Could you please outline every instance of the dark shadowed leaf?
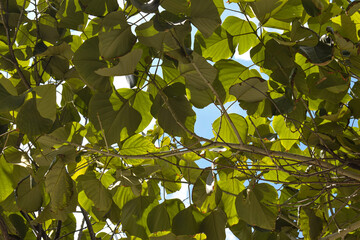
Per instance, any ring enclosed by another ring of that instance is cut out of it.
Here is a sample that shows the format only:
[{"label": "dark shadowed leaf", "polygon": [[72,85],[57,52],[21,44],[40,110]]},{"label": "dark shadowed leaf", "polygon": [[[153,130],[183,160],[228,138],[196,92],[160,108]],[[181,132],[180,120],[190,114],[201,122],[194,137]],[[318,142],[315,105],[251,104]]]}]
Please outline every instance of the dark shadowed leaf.
[{"label": "dark shadowed leaf", "polygon": [[240,218],[249,224],[257,226],[261,228],[271,230],[275,228],[275,224],[277,216],[277,205],[276,207],[277,199],[277,193],[274,187],[268,184],[263,183],[255,185],[252,189],[245,190],[241,193],[240,193],[236,200],[236,209],[238,214]]},{"label": "dark shadowed leaf", "polygon": [[171,229],[170,219],[165,206],[164,203],[153,208],[150,212],[147,219],[147,224],[149,228],[150,232],[166,231],[167,230]]},{"label": "dark shadowed leaf", "polygon": [[313,17],[320,15],[323,10],[324,7],[322,2],[320,1],[322,0],[301,0],[304,8],[307,14],[308,14]]},{"label": "dark shadowed leaf", "polygon": [[5,112],[10,110],[14,110],[22,105],[25,99],[25,95],[21,95],[17,96],[16,91],[16,90],[8,79],[6,79],[2,76],[1,75],[0,94],[0,112]]},{"label": "dark shadowed leaf", "polygon": [[190,17],[191,21],[199,30],[204,36],[206,38],[210,36],[220,24],[221,22],[218,11],[213,1],[209,0],[198,0],[196,1],[192,1],[191,4],[191,12]]},{"label": "dark shadowed leaf", "polygon": [[181,75],[185,77],[186,81],[186,85],[192,86],[200,90],[208,89],[209,88],[209,84],[212,84],[215,79],[217,74],[217,70],[210,64],[200,55],[194,52],[192,55],[193,59],[192,59],[191,63],[181,64],[180,63],[179,68]]},{"label": "dark shadowed leaf", "polygon": [[139,237],[143,239],[148,239],[147,234],[148,229],[147,228],[147,217],[149,212],[156,203],[154,202],[154,198],[147,196],[141,196],[126,203],[122,211],[121,216],[121,220],[123,225],[123,229],[133,235]]},{"label": "dark shadowed leaf", "polygon": [[107,66],[106,62],[99,60],[100,56],[99,50],[99,41],[98,37],[94,37],[85,41],[74,54],[73,62],[77,70],[81,76],[83,81],[90,87],[94,89],[98,89],[102,91],[107,91],[110,87],[109,82],[109,78],[98,75],[94,71],[100,68],[108,67]]},{"label": "dark shadowed leaf", "polygon": [[237,100],[241,101],[250,102],[257,102],[267,98],[268,85],[266,81],[264,79],[256,77],[251,78],[247,79],[246,80],[242,82],[232,86],[229,90],[229,93],[235,96]]},{"label": "dark shadowed leaf", "polygon": [[[90,102],[90,107],[89,112],[90,118],[95,127],[100,130],[103,129],[106,138],[109,144],[121,141],[134,134],[143,130],[150,122],[152,118],[150,114],[150,107],[148,99],[148,94],[144,92],[140,92],[135,95],[133,90],[129,89],[121,89],[116,92],[108,93],[100,93],[93,96]],[[141,115],[142,110],[146,112],[146,114]]]},{"label": "dark shadowed leaf", "polygon": [[225,240],[226,237],[225,232],[226,220],[226,216],[224,212],[220,209],[218,209],[213,211],[210,215],[205,218],[201,224],[200,229],[202,229],[205,233],[207,235],[207,239],[212,240]]},{"label": "dark shadowed leaf", "polygon": [[[204,217],[198,211],[191,206],[181,211],[173,218],[172,231],[174,234],[179,235],[194,235],[200,231],[200,224]],[[186,223],[188,224],[183,224]]]},{"label": "dark shadowed leaf", "polygon": [[46,133],[51,127],[56,117],[56,94],[54,85],[45,85],[36,87],[31,93],[28,93],[33,96],[27,101],[23,105],[20,110],[17,117],[17,124],[20,130],[30,135],[38,135],[42,133]]},{"label": "dark shadowed leaf", "polygon": [[119,58],[119,63],[118,63],[114,66],[110,68],[101,68],[95,71],[95,73],[100,75],[103,76],[117,76],[128,75],[133,74],[137,64],[138,64],[142,55],[142,51],[141,49],[137,49],[132,51],[124,56]]},{"label": "dark shadowed leaf", "polygon": [[16,200],[18,207],[22,210],[26,212],[31,212],[39,210],[43,202],[43,199],[41,185],[35,183],[33,179],[32,180],[30,176],[19,183],[17,186],[15,194],[16,196]]},{"label": "dark shadowed leaf", "polygon": [[108,59],[122,56],[129,52],[132,48],[136,41],[136,38],[132,32],[130,26],[126,21],[125,17],[122,12],[113,12],[106,16],[103,21],[102,25],[104,29],[99,35],[99,51],[101,58]]}]

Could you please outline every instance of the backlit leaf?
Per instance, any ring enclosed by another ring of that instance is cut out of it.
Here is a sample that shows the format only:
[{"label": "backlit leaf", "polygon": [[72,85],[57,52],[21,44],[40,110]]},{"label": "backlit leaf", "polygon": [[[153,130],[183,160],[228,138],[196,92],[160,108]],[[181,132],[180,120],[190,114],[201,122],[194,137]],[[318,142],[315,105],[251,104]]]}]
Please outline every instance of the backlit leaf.
[{"label": "backlit leaf", "polygon": [[212,126],[214,135],[219,138],[220,141],[223,141],[231,143],[239,143],[239,141],[234,132],[234,130],[231,123],[233,123],[240,136],[242,141],[246,142],[247,133],[247,129],[248,127],[245,119],[241,116],[237,114],[233,113],[232,113],[228,115],[231,121],[230,123],[230,121],[224,116],[221,117],[215,120]]}]

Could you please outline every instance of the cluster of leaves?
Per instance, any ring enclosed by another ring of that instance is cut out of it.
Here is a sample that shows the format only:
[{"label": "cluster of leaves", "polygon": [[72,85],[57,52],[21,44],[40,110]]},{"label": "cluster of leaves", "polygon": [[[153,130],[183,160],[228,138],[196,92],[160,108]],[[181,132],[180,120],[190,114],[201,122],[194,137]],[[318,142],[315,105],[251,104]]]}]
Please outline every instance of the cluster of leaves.
[{"label": "cluster of leaves", "polygon": [[[360,21],[360,1],[330,0],[231,0],[225,4],[222,0],[129,0],[120,5],[114,0],[0,0],[0,150],[0,231],[3,239],[75,239],[116,238],[137,239],[225,239],[225,229],[229,228],[238,239],[341,239],[358,239],[360,235],[360,171],[360,137],[357,125],[360,114],[360,47],[359,43]],[[195,133],[196,113],[206,110],[209,105],[219,108],[219,116],[212,124],[214,137],[210,139]],[[239,55],[250,52],[252,65],[245,66],[232,59],[236,50]],[[169,194],[179,191],[185,184],[189,190],[189,199],[167,199]],[[239,104],[246,114],[229,113],[225,106]],[[120,81],[128,81],[130,87],[118,88]],[[208,162],[211,167],[199,168],[199,161]],[[148,130],[153,118],[157,122]],[[81,209],[82,217],[74,217]]]}]

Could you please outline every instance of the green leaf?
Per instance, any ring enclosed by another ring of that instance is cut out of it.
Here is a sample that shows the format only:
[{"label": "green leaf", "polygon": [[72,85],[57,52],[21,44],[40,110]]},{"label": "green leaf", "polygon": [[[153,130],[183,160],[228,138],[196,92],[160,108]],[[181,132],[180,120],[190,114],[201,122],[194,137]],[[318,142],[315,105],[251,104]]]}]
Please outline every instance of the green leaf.
[{"label": "green leaf", "polygon": [[7,163],[4,157],[0,157],[0,179],[1,183],[0,190],[0,202],[2,202],[14,191],[12,179],[13,169],[13,165],[9,163]]},{"label": "green leaf", "polygon": [[299,21],[294,21],[292,24],[292,28],[290,36],[291,40],[295,42],[299,45],[301,45],[313,47],[317,45],[319,40],[318,36],[315,32],[308,28],[303,27],[301,26]]},{"label": "green leaf", "polygon": [[122,145],[120,150],[120,154],[127,155],[138,155],[145,154],[156,151],[156,149],[153,143],[148,139],[139,134],[137,134],[126,140]]},{"label": "green leaf", "polygon": [[116,11],[118,12],[113,12],[109,14],[104,18],[102,26],[106,29],[99,34],[99,50],[101,57],[105,59],[109,59],[122,56],[128,53],[132,48],[136,41],[136,36],[132,33],[130,25],[126,21],[124,14],[120,11]]},{"label": "green leaf", "polygon": [[187,1],[188,0],[176,0],[178,1],[170,0],[164,0],[160,2],[161,6],[168,11],[169,11],[175,14],[187,12],[185,11],[188,9],[189,5]]},{"label": "green leaf", "polygon": [[307,13],[308,14],[313,17],[320,15],[323,10],[324,7],[322,2],[320,1],[322,0],[301,0],[304,8]]},{"label": "green leaf", "polygon": [[119,63],[114,66],[110,68],[101,68],[95,71],[95,73],[100,75],[103,76],[117,76],[128,75],[133,74],[136,67],[136,66],[140,60],[142,55],[142,50],[140,49],[135,49],[129,53],[124,56],[119,58]]},{"label": "green leaf", "polygon": [[117,10],[119,6],[118,5],[116,0],[107,0],[103,1],[91,0],[80,0],[81,6],[83,7],[83,11],[84,11],[89,14],[97,16],[103,16],[107,9],[108,12]]},{"label": "green leaf", "polygon": [[141,196],[127,202],[123,208],[121,215],[121,219],[123,228],[123,230],[129,232],[131,235],[139,237],[143,239],[148,239],[147,232],[148,231],[147,226],[147,217],[154,204],[157,204],[157,202],[154,202],[154,198],[147,196]]},{"label": "green leaf", "polygon": [[91,99],[89,105],[89,116],[91,121],[98,130],[103,129],[108,144],[112,144],[123,140],[143,130],[150,122],[152,118],[150,114],[150,103],[148,94],[142,91],[136,93],[130,89],[121,89],[114,92],[95,94]]},{"label": "green leaf", "polygon": [[130,0],[133,5],[138,9],[141,11],[148,13],[152,13],[156,12],[160,3],[160,1],[158,0],[156,0],[145,2],[138,0]]},{"label": "green leaf", "polygon": [[52,16],[44,13],[45,14],[41,14],[40,19],[39,17],[38,31],[40,35],[41,39],[49,42],[53,44],[55,44],[58,40],[60,36],[58,30],[58,23],[56,19]]},{"label": "green leaf", "polygon": [[360,99],[352,99],[348,104],[349,107],[353,116],[356,118],[360,118]]},{"label": "green leaf", "polygon": [[191,63],[183,64],[179,64],[179,68],[181,75],[185,77],[187,86],[191,86],[197,89],[202,90],[209,88],[209,84],[212,84],[215,79],[217,74],[217,70],[210,64],[200,55],[194,52],[192,55],[193,58]]},{"label": "green leaf", "polygon": [[[219,187],[224,191],[237,195],[243,190],[244,190],[244,186],[242,182],[236,178],[239,173],[235,170],[229,170],[231,169],[227,170],[224,170],[218,171],[218,174],[220,178],[218,182],[217,182]],[[226,163],[220,162],[223,166]],[[232,165],[231,165],[232,167],[234,166]]]},{"label": "green leaf", "polygon": [[20,151],[14,147],[10,146],[11,147],[8,147],[4,150],[3,155],[5,159],[8,163],[21,163],[22,159],[23,156],[24,158],[24,153]]},{"label": "green leaf", "polygon": [[161,167],[161,175],[164,180],[161,184],[165,189],[168,194],[176,192],[180,190],[181,188],[181,182],[180,184],[181,178],[181,174],[180,170],[176,165],[177,159],[174,157],[173,157],[166,158],[166,161],[161,160],[157,160],[155,163]]},{"label": "green leaf", "polygon": [[187,137],[189,133],[183,128],[186,128],[193,133],[196,115],[191,106],[189,102],[184,95],[185,93],[184,85],[180,83],[176,83],[171,85],[163,90],[167,97],[167,103],[164,103],[161,95],[159,93],[156,97],[153,105],[151,109],[151,112],[154,117],[158,119],[159,124],[164,131],[171,135],[176,136]]},{"label": "green leaf", "polygon": [[257,37],[254,33],[255,30],[256,32],[257,27],[253,22],[249,22],[234,16],[228,16],[225,20],[222,26],[226,31],[234,37],[234,47],[238,46],[238,51],[240,55],[246,53],[251,47],[255,45],[257,41]]},{"label": "green leaf", "polygon": [[31,93],[33,97],[27,100],[21,108],[16,119],[17,124],[20,130],[25,133],[31,136],[37,135],[48,132],[56,118],[56,89],[54,85],[42,85],[44,86],[39,86],[33,89]]},{"label": "green leaf", "polygon": [[252,235],[252,230],[250,226],[245,222],[241,220],[237,223],[237,224],[230,227],[230,229],[233,233],[234,235],[240,239],[251,239]]},{"label": "green leaf", "polygon": [[65,58],[66,59],[70,60],[74,54],[72,50],[70,45],[64,42],[59,45],[51,46],[46,49],[46,51],[42,52],[39,54],[36,55],[38,56],[61,56]]},{"label": "green leaf", "polygon": [[279,115],[280,116],[275,116],[273,122],[273,127],[279,136],[282,145],[285,149],[290,150],[293,145],[297,142],[300,135],[299,131],[297,131],[295,127],[291,125],[287,127],[287,123],[283,117]]},{"label": "green leaf", "polygon": [[11,214],[10,216],[9,214],[9,219],[14,227],[16,228],[17,233],[19,233],[19,237],[23,239],[24,239],[29,228],[26,224],[25,219],[21,216],[17,214]]},{"label": "green leaf", "polygon": [[63,159],[64,157],[59,154],[56,158],[54,165],[52,165],[49,171],[46,176],[45,181],[45,187],[50,196],[51,200],[51,206],[54,211],[62,210],[68,207],[71,198],[73,194],[73,181],[66,170],[66,166]]},{"label": "green leaf", "polygon": [[278,12],[273,15],[272,14],[272,18],[283,21],[290,22],[297,18],[299,19],[301,18],[303,14],[303,10],[304,10],[300,0],[288,0],[281,8]]},{"label": "green leaf", "polygon": [[[7,89],[1,84],[0,85],[0,112],[8,112],[6,111],[14,110],[21,106],[24,102],[25,98],[25,95],[15,96],[9,93]],[[5,78],[1,78],[2,84],[5,80]],[[13,88],[14,88],[12,85],[10,86]]]},{"label": "green leaf", "polygon": [[129,201],[135,198],[135,195],[133,194],[132,187],[123,186],[119,186],[116,191],[116,192],[113,196],[113,200],[116,205],[121,209],[123,209],[124,205]]},{"label": "green leaf", "polygon": [[251,60],[259,66],[274,71],[280,71],[282,78],[286,79],[290,76],[284,75],[284,69],[290,69],[294,68],[294,53],[291,48],[287,46],[281,45],[275,40],[271,38],[271,34],[266,34],[263,41],[265,43],[265,47],[262,42],[257,45],[250,50]]},{"label": "green leaf", "polygon": [[[209,59],[214,62],[216,62],[222,59],[226,59],[232,56],[235,50],[235,46],[233,46],[233,36],[228,33],[224,28],[220,27],[219,26],[209,38],[205,38],[200,34],[196,34],[195,39],[197,45],[200,49],[199,50],[204,58]],[[196,46],[195,49],[196,51]]]},{"label": "green leaf", "polygon": [[319,239],[321,235],[323,227],[323,222],[322,218],[318,216],[319,212],[308,207],[305,207],[301,209],[300,216],[300,225],[303,230],[304,237],[305,237],[311,240]]},{"label": "green leaf", "polygon": [[192,199],[195,205],[203,212],[207,212],[212,210],[216,208],[215,193],[216,189],[215,185],[212,185],[212,184],[214,180],[215,182],[213,174],[211,169],[205,169],[198,178],[194,185],[192,192]]},{"label": "green leaf", "polygon": [[[215,101],[215,97],[211,89],[208,89],[200,90],[192,86],[187,86],[189,90],[188,95],[189,99],[190,97],[190,102],[197,108],[203,108],[207,106]],[[215,87],[214,85],[216,84],[213,84],[214,88]]]},{"label": "green leaf", "polygon": [[234,85],[229,89],[229,93],[235,96],[237,100],[241,101],[250,102],[257,102],[262,101],[262,100],[267,98],[268,85],[267,81],[261,78],[256,77],[252,77],[245,80],[238,84]]},{"label": "green leaf", "polygon": [[220,60],[214,64],[214,66],[218,71],[218,79],[226,94],[225,101],[225,102],[229,101],[233,100],[232,101],[236,100],[235,97],[229,94],[229,88],[236,83],[240,83],[241,81],[239,77],[247,70],[247,68],[241,64],[233,60]]},{"label": "green leaf", "polygon": [[226,237],[225,232],[226,220],[227,218],[225,214],[221,209],[217,209],[217,210],[212,211],[210,215],[205,218],[201,224],[201,225],[200,229],[203,230],[206,235],[208,240],[219,240],[223,239],[225,240]]},{"label": "green leaf", "polygon": [[106,62],[99,60],[100,56],[99,50],[99,41],[98,37],[92,37],[94,38],[87,39],[77,50],[74,55],[73,62],[82,79],[90,88],[99,90],[105,92],[110,89],[110,83],[108,77],[101,76],[93,72],[98,69],[107,67]]},{"label": "green leaf", "polygon": [[220,17],[223,12],[224,12],[225,8],[224,1],[222,0],[214,0],[214,3],[218,10]]},{"label": "green leaf", "polygon": [[[222,116],[215,120],[212,126],[213,130],[214,136],[220,138],[217,140],[230,143],[239,143],[239,141],[235,134],[231,124],[228,119],[224,116]],[[229,115],[230,119],[234,125],[239,134],[241,138],[242,142],[246,142],[247,134],[247,130],[248,128],[246,120],[241,116],[237,114],[233,113],[232,113],[230,114]]]},{"label": "green leaf", "polygon": [[197,220],[195,216],[196,215],[198,214],[195,209],[191,206],[179,212],[173,219],[172,232],[176,235],[194,235],[200,231],[199,226],[200,228],[200,224]]},{"label": "green leaf", "polygon": [[[125,155],[140,155],[144,154],[144,155],[156,152],[156,149],[153,143],[148,139],[139,134],[137,134],[127,139],[121,147],[120,152],[120,154]],[[137,159],[128,159],[124,158],[125,162],[129,164],[135,165],[139,165],[143,160]]]},{"label": "green leaf", "polygon": [[211,36],[211,35],[220,24],[221,22],[219,14],[217,9],[216,6],[212,0],[198,0],[194,1],[194,0],[191,3],[191,11],[190,18],[191,22],[195,25],[204,36],[206,38]]},{"label": "green leaf", "polygon": [[175,216],[181,211],[185,209],[184,203],[179,199],[175,199],[177,198],[173,199],[165,200],[165,202],[166,208],[170,218],[170,222],[172,225]]},{"label": "green leaf", "polygon": [[[57,16],[59,19],[59,27],[63,27],[68,28],[75,30],[79,30],[84,28],[87,22],[87,14],[82,11],[79,1],[69,0],[65,0],[67,1],[63,1],[58,12],[57,11]],[[40,4],[37,6],[41,5],[45,5],[45,1],[44,0],[44,4]]]},{"label": "green leaf", "polygon": [[236,209],[238,214],[240,218],[249,224],[265,229],[272,230],[275,228],[275,224],[277,217],[278,213],[276,203],[277,205],[277,193],[274,187],[268,184],[262,183],[254,186],[243,191],[236,199]]},{"label": "green leaf", "polygon": [[102,184],[96,177],[95,174],[89,172],[85,175],[81,175],[77,178],[79,191],[80,193],[82,189],[83,190],[88,198],[92,200],[95,206],[95,209],[99,211],[106,212],[111,208],[112,202],[112,198],[110,193]]},{"label": "green leaf", "polygon": [[172,51],[180,48],[180,47],[179,43],[169,31],[163,31],[159,32],[154,26],[154,24],[153,20],[150,21],[142,24],[137,27],[136,27],[135,31],[140,43],[141,43],[147,46],[166,52]]},{"label": "green leaf", "polygon": [[43,201],[43,199],[41,185],[35,183],[32,177],[28,177],[17,185],[15,193],[17,206],[22,210],[29,213],[31,212],[38,211],[42,205]]},{"label": "green leaf", "polygon": [[287,1],[281,0],[258,0],[254,2],[249,3],[254,12],[257,18],[260,22],[260,23],[265,24],[269,19],[272,15],[276,14],[276,12],[280,10],[283,5]]},{"label": "green leaf", "polygon": [[149,228],[150,232],[166,231],[167,230],[171,229],[171,227],[169,215],[167,212],[166,206],[165,203],[163,203],[153,208],[150,212],[147,219],[147,224]]},{"label": "green leaf", "polygon": [[43,144],[43,146],[49,147],[51,147],[49,148],[62,146],[64,142],[70,142],[78,144],[81,144],[84,136],[85,136],[86,132],[85,128],[80,124],[76,122],[70,122],[72,123],[68,123],[63,127],[58,128],[50,134],[46,134],[42,136],[38,139],[39,143]]},{"label": "green leaf", "polygon": [[181,168],[181,172],[182,172],[184,178],[190,183],[195,183],[202,171],[199,167],[194,161],[186,160],[180,160],[179,164],[181,165],[179,166],[184,166],[184,168]]}]

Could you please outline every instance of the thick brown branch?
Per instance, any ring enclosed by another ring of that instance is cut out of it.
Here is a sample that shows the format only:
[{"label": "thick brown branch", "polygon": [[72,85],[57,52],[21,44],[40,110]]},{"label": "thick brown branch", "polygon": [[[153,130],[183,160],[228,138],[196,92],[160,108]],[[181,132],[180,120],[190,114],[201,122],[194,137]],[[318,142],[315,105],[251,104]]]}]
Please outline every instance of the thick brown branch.
[{"label": "thick brown branch", "polygon": [[95,234],[91,223],[87,213],[86,210],[81,207],[80,207],[85,221],[87,225],[90,237],[91,240],[96,240]]}]

